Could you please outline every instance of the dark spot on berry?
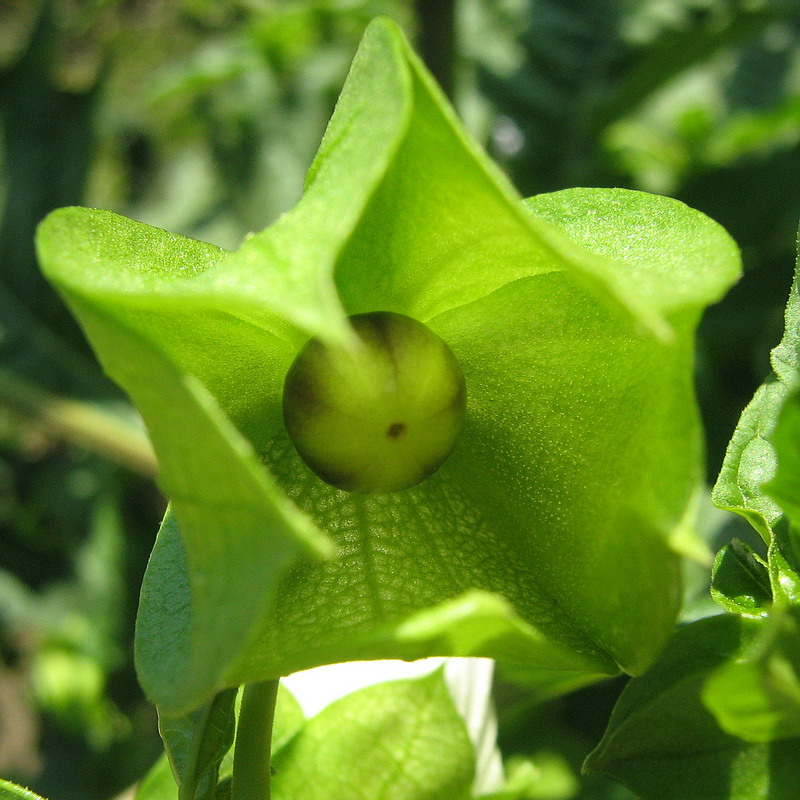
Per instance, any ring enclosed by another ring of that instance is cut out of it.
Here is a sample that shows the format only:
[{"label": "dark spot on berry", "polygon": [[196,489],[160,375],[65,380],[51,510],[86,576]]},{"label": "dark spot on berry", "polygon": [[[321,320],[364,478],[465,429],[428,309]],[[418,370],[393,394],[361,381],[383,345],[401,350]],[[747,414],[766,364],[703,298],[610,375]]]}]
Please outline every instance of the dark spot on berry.
[{"label": "dark spot on berry", "polygon": [[405,432],[406,428],[405,423],[401,422],[395,422],[390,425],[387,430],[386,434],[388,438],[394,440],[401,436]]}]

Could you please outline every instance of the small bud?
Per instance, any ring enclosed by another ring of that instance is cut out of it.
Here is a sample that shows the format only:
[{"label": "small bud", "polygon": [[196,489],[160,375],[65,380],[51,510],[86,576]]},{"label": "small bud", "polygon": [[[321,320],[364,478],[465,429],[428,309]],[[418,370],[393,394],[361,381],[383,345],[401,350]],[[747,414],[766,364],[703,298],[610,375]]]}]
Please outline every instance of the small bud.
[{"label": "small bud", "polygon": [[349,320],[361,344],[354,352],[329,347],[314,338],[303,347],[286,375],[283,396],[283,412],[286,429],[301,458],[324,481],[342,490],[364,493],[386,493],[409,488],[426,479],[439,468],[453,450],[464,421],[466,394],[463,372],[449,346],[423,324],[407,316],[390,312],[374,312],[352,316]]}]

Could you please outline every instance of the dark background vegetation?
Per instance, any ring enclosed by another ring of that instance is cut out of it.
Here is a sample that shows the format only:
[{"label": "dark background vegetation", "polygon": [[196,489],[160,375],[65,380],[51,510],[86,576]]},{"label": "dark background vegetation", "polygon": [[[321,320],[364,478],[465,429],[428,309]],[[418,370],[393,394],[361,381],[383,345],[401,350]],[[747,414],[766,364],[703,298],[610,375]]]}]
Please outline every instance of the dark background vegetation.
[{"label": "dark background vegetation", "polygon": [[[698,385],[707,431],[709,481],[713,481],[739,412],[769,368],[767,355],[780,336],[783,306],[790,286],[800,205],[800,5],[796,0],[473,0],[410,3],[398,0],[6,0],[0,4],[0,661],[0,773],[56,800],[115,797],[140,777],[159,752],[155,715],[138,690],[132,665],[132,634],[138,586],[163,508],[132,411],[97,367],[76,325],[37,271],[33,247],[34,226],[50,209],[71,203],[103,207],[182,233],[234,248],[247,231],[262,228],[294,203],[364,27],[377,14],[389,14],[408,31],[470,128],[525,195],[573,186],[623,186],[676,196],[723,223],[743,249],[746,272],[742,282],[704,320],[698,347]],[[600,735],[622,682],[611,682],[562,700],[539,704],[515,679],[498,688],[502,744],[508,754],[534,755],[542,770],[541,800],[630,798],[620,786],[578,776],[580,761]],[[689,617],[705,604],[702,573],[690,581]],[[718,540],[731,532],[712,514],[709,529]]]}]

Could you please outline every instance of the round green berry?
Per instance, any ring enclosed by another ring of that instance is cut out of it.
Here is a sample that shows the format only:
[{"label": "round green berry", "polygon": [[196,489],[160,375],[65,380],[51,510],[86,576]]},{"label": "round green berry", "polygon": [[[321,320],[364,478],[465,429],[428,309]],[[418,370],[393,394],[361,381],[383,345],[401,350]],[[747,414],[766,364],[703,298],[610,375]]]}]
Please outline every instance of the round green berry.
[{"label": "round green berry", "polygon": [[407,316],[391,312],[375,312],[351,316],[349,321],[358,337],[359,346],[353,351],[329,347],[314,338],[303,347],[288,371],[284,384],[283,413],[286,429],[300,457],[320,478],[339,489],[364,493],[394,492],[414,486],[436,471],[453,450],[464,421],[466,396],[464,375],[452,351],[443,340],[423,324]]}]

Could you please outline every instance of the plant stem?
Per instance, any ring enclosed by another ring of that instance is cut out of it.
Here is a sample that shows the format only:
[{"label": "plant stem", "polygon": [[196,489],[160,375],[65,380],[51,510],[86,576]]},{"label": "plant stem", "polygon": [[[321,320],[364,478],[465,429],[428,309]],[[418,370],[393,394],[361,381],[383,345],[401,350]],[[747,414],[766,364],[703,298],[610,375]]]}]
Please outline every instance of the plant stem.
[{"label": "plant stem", "polygon": [[279,679],[245,685],[243,693],[236,735],[231,792],[231,800],[269,800],[270,796],[272,730]]},{"label": "plant stem", "polygon": [[15,412],[36,421],[52,436],[78,445],[101,455],[138,473],[151,477],[156,473],[157,465],[151,446],[144,433],[114,416],[87,403],[54,395],[38,386],[5,370],[0,370],[0,406],[10,408]]}]

